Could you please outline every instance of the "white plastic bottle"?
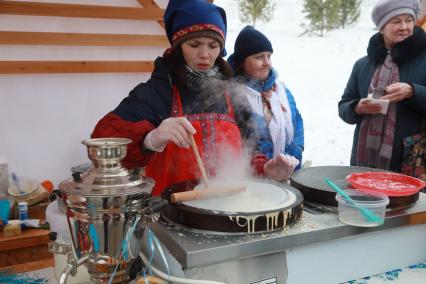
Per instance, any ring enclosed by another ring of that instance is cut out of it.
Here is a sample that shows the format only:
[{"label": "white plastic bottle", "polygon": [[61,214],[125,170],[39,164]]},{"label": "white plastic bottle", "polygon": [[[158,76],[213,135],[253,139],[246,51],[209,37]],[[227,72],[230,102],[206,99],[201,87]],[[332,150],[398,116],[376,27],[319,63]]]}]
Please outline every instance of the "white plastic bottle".
[{"label": "white plastic bottle", "polygon": [[9,185],[8,170],[8,164],[6,161],[1,158],[0,159],[0,197],[4,197],[7,196],[7,193]]}]

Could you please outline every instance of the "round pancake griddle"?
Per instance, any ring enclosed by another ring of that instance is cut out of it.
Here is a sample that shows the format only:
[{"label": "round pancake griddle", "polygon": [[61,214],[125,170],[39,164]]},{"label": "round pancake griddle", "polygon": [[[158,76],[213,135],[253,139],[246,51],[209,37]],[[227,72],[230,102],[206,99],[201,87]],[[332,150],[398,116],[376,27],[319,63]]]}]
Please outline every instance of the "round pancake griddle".
[{"label": "round pancake griddle", "polygon": [[[296,171],[291,178],[290,183],[291,185],[301,191],[305,200],[313,203],[331,206],[337,206],[337,202],[335,198],[336,192],[327,185],[324,181],[326,177],[330,179],[342,189],[351,189],[350,185],[346,180],[346,176],[353,173],[362,172],[383,172],[384,170],[366,167],[348,166],[319,166],[317,167],[309,167]],[[390,203],[386,208],[399,209],[403,209],[411,206],[419,199],[419,193],[410,195],[393,197],[389,196]]]},{"label": "round pancake griddle", "polygon": [[[294,202],[288,206],[278,209],[254,212],[228,212],[204,209],[186,205],[182,203],[174,204],[170,203],[171,193],[180,192],[192,190],[199,183],[196,179],[184,182],[178,183],[166,189],[162,194],[162,198],[170,202],[161,210],[161,218],[167,222],[180,225],[186,228],[207,231],[211,233],[243,234],[272,232],[273,231],[281,230],[286,226],[294,223],[300,219],[302,215],[303,203],[303,195],[296,189],[287,184],[274,182],[267,180],[261,180],[262,183],[271,184],[294,193],[296,197]],[[270,215],[278,212],[276,224],[272,225],[272,221]],[[251,218],[255,218],[254,226],[250,230],[248,222]]]}]

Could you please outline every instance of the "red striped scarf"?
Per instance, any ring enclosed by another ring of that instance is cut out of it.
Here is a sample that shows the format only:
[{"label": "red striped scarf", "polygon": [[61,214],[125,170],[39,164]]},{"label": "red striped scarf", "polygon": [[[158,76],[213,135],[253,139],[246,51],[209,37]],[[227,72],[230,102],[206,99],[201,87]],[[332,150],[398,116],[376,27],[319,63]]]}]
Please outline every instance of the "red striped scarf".
[{"label": "red striped scarf", "polygon": [[[396,116],[396,103],[390,103],[386,115],[380,114],[368,115],[364,115],[360,128],[357,149],[357,165],[361,166],[365,166],[383,169],[390,169],[390,163],[392,155]],[[385,89],[388,85],[399,81],[399,69],[389,53],[382,65],[378,66],[373,76],[370,84],[369,93],[375,88]]]}]

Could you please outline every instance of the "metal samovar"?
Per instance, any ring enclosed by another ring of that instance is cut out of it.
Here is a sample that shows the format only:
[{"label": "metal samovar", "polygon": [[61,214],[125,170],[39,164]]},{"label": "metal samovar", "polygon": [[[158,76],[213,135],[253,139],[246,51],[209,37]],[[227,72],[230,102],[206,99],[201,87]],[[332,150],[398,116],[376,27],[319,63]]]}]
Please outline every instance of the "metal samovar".
[{"label": "metal samovar", "polygon": [[63,245],[51,242],[48,247],[55,253],[68,254],[68,263],[60,278],[60,283],[65,283],[69,275],[75,275],[78,266],[83,264],[87,267],[92,283],[108,283],[111,277],[113,283],[129,283],[129,270],[134,258],[139,254],[140,247],[133,231],[143,217],[144,209],[148,208],[151,198],[151,193],[154,183],[152,179],[140,176],[138,172],[131,172],[121,166],[121,161],[127,154],[127,145],[132,141],[124,138],[102,138],[85,140],[81,143],[87,146],[88,156],[93,163],[92,167],[85,173],[74,172],[73,178],[63,181],[59,186],[60,193],[66,208],[66,214],[74,249],[69,245]]}]

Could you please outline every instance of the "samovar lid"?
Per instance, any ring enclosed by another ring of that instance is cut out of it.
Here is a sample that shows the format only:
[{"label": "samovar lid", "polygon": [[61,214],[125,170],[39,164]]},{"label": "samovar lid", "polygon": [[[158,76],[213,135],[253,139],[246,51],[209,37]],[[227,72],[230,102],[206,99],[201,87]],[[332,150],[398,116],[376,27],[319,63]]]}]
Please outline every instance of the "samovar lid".
[{"label": "samovar lid", "polygon": [[154,181],[151,178],[139,176],[139,171],[130,171],[121,166],[121,160],[124,159],[127,153],[127,144],[133,142],[129,139],[123,138],[99,138],[95,139],[88,139],[81,142],[86,145],[89,159],[92,161],[92,166],[87,172],[83,173],[77,172],[73,173],[73,178],[61,182],[59,186],[60,190],[68,194],[91,196],[131,195],[141,193],[145,193],[150,194],[154,185]]}]

